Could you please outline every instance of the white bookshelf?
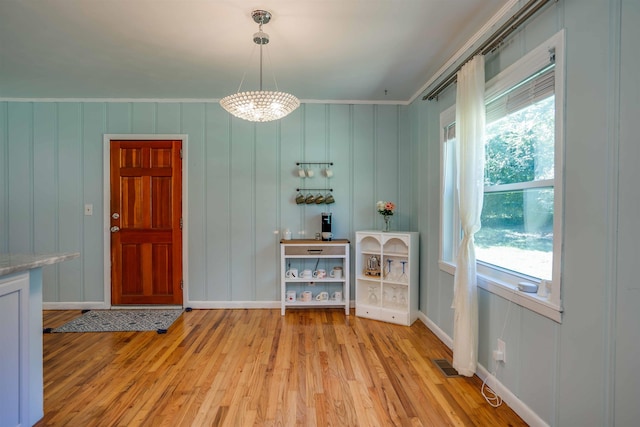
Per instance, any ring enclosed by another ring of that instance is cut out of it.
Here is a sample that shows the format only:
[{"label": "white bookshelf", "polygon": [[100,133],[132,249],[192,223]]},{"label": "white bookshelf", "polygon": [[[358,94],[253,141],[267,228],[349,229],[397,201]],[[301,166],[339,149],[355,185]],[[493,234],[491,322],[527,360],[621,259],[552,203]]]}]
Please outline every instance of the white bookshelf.
[{"label": "white bookshelf", "polygon": [[357,316],[405,325],[410,325],[417,319],[418,309],[418,279],[419,275],[418,232],[401,232],[359,231],[356,234],[355,251],[355,290],[356,294],[355,303]]},{"label": "white bookshelf", "polygon": [[[343,239],[328,241],[323,241],[304,239],[296,239],[292,240],[281,240],[281,312],[283,316],[288,308],[335,307],[342,307],[345,311],[345,315],[349,315],[350,292],[349,271],[350,245],[349,240]],[[299,274],[304,270],[314,271],[321,268],[326,271],[327,276],[322,278],[287,277],[286,272],[290,269],[296,269]],[[342,269],[342,275],[338,278],[329,276],[331,271],[338,266]],[[311,292],[311,301],[302,301],[301,297],[304,292]],[[328,300],[318,300],[318,295],[324,292],[328,293]],[[295,292],[295,301],[287,300],[287,292]],[[342,293],[339,299],[332,298],[337,292]]]}]

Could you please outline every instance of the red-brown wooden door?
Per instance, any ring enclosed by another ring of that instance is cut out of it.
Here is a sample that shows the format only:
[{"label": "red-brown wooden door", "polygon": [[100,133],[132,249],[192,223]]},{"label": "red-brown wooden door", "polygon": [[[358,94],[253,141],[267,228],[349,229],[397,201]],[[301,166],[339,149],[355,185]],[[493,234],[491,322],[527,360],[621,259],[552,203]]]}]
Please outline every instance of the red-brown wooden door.
[{"label": "red-brown wooden door", "polygon": [[111,226],[111,299],[113,305],[142,305],[159,304],[182,305],[182,231],[181,227],[182,197],[182,180],[181,141],[162,140],[158,141],[118,141],[112,140],[110,146]]}]

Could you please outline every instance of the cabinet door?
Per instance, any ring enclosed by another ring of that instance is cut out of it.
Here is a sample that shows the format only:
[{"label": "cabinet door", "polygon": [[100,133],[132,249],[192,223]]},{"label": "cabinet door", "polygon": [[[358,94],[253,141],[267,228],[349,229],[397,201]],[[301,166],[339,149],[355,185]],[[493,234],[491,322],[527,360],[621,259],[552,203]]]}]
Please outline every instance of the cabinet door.
[{"label": "cabinet door", "polygon": [[3,326],[0,330],[0,372],[0,419],[3,425],[12,426],[29,425],[28,420],[28,364],[29,359],[28,350],[28,301],[29,277],[27,273],[10,279],[0,280],[0,322]]}]

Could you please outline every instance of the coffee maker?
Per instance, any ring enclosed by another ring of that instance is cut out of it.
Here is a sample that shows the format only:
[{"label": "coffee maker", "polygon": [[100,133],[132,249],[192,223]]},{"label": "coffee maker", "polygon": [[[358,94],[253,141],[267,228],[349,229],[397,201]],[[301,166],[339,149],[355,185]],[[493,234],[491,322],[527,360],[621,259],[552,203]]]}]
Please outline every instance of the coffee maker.
[{"label": "coffee maker", "polygon": [[333,236],[332,235],[332,213],[323,212],[321,215],[322,215],[322,231],[321,235],[323,241],[331,241]]}]

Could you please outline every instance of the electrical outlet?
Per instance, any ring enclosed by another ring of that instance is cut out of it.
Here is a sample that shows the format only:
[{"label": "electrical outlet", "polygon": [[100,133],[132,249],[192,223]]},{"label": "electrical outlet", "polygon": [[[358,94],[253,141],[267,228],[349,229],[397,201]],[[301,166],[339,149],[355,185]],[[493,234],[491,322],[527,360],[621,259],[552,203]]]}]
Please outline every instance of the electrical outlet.
[{"label": "electrical outlet", "polygon": [[497,342],[497,351],[501,353],[502,357],[502,359],[501,359],[503,363],[506,363],[506,345],[504,341],[500,339],[498,339]]}]

